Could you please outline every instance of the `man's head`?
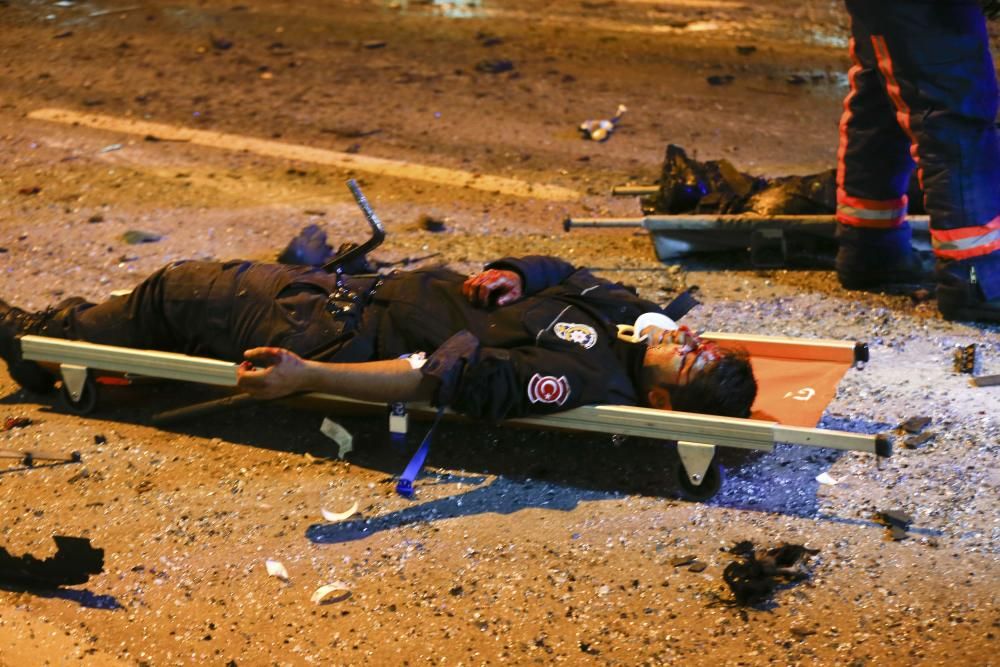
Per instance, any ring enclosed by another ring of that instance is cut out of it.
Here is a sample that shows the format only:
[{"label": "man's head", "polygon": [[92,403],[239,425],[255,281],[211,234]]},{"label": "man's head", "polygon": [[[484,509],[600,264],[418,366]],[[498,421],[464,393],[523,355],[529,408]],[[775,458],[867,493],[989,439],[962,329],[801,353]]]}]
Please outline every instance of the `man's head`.
[{"label": "man's head", "polygon": [[703,342],[687,330],[650,335],[643,367],[640,390],[650,407],[743,418],[748,417],[757,391],[757,386],[747,354],[743,350],[723,349],[710,342]]}]

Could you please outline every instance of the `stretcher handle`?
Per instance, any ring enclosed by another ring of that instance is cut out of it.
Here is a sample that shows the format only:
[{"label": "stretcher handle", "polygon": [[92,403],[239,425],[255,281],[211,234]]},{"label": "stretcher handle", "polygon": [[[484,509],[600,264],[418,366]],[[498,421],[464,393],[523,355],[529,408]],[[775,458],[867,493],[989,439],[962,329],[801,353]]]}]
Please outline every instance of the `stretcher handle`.
[{"label": "stretcher handle", "polygon": [[327,273],[335,273],[340,266],[360,256],[364,256],[382,243],[385,237],[385,231],[382,223],[371,207],[355,179],[348,179],[347,185],[370,225],[372,234],[370,238],[360,245],[354,246],[335,256],[322,267]]},{"label": "stretcher handle", "polygon": [[246,393],[239,393],[226,397],[207,401],[179,408],[158,413],[151,417],[151,424],[158,426],[169,425],[183,420],[212,414],[232,409],[240,408],[257,402],[257,399]]}]

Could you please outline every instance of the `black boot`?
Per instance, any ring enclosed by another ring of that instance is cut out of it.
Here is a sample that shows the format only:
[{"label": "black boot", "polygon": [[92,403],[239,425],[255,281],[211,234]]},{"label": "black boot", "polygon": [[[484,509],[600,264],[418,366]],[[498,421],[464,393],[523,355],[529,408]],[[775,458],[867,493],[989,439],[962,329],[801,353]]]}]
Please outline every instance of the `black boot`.
[{"label": "black boot", "polygon": [[928,276],[919,255],[911,248],[910,237],[911,232],[908,225],[888,230],[864,229],[838,224],[837,237],[839,246],[835,264],[838,278],[843,288],[851,290],[864,290],[892,284],[919,283]]},{"label": "black boot", "polygon": [[1000,299],[987,300],[983,295],[981,286],[977,284],[975,270],[971,268],[961,269],[953,266],[949,269],[939,269],[937,274],[938,280],[937,292],[938,308],[945,320],[989,322],[1000,322]]},{"label": "black boot", "polygon": [[44,314],[29,313],[19,308],[13,307],[0,299],[0,355],[7,363],[9,374],[18,384],[27,389],[39,393],[46,393],[53,389],[56,377],[36,363],[22,358],[19,336],[42,332],[47,318]]}]

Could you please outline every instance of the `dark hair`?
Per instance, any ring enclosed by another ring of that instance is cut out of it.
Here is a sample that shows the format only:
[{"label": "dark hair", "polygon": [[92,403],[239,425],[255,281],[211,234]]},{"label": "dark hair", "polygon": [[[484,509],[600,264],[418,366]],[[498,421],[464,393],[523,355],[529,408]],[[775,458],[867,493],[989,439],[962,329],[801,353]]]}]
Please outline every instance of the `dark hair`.
[{"label": "dark hair", "polygon": [[674,410],[743,418],[748,417],[757,392],[757,383],[754,377],[747,352],[743,350],[733,349],[720,350],[722,356],[694,375],[688,383],[681,385],[672,384],[664,386],[670,394],[671,408]]}]

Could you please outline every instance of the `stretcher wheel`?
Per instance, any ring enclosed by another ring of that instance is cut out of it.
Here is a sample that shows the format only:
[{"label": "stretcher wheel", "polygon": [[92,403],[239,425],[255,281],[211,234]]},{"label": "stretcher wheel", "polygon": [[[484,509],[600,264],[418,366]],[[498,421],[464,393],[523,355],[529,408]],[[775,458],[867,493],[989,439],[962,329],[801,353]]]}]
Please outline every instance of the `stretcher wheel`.
[{"label": "stretcher wheel", "polygon": [[713,460],[706,471],[701,484],[696,485],[689,479],[682,463],[678,461],[674,468],[680,496],[685,499],[696,502],[702,502],[710,499],[716,495],[721,488],[725,478],[724,469],[717,460]]},{"label": "stretcher wheel", "polygon": [[93,378],[88,376],[84,383],[79,400],[73,400],[64,382],[60,390],[60,398],[62,403],[67,410],[76,414],[84,415],[93,412],[97,405],[98,399],[98,391],[96,383]]}]

